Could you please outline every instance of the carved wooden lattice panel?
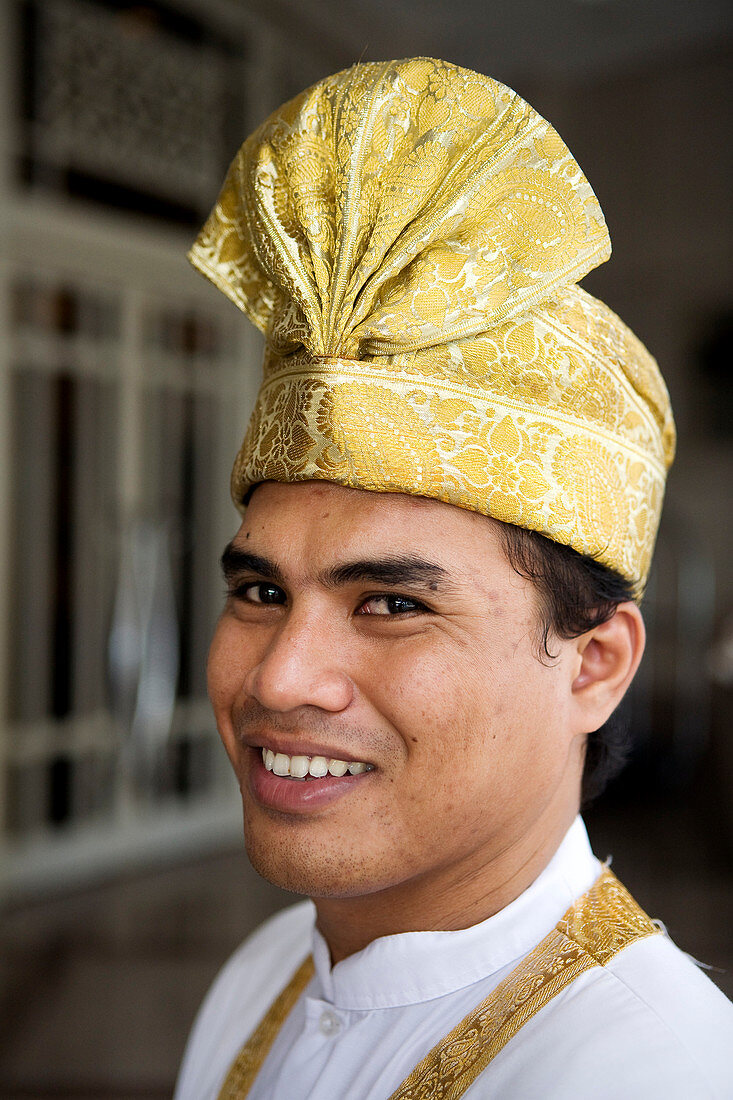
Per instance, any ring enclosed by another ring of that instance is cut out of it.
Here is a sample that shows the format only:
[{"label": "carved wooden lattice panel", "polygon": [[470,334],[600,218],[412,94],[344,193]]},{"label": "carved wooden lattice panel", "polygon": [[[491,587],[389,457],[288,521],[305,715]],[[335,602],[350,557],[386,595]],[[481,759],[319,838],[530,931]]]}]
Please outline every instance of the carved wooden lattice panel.
[{"label": "carved wooden lattice panel", "polygon": [[126,10],[87,0],[45,0],[33,8],[31,59],[32,115],[31,159],[43,166],[39,176],[46,182],[56,173],[59,180],[68,180],[68,173],[77,173],[170,201],[199,213],[206,212],[217,190],[229,151],[224,122],[231,113],[233,54],[193,21],[165,22],[164,9],[151,5]]}]

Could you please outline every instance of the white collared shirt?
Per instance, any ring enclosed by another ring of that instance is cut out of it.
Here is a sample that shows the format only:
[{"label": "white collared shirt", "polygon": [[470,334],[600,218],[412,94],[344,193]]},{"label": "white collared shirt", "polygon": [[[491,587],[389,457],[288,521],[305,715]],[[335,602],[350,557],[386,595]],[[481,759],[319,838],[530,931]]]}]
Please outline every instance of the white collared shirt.
[{"label": "white collared shirt", "polygon": [[[314,906],[308,901],[281,912],[261,926],[229,960],[205,1000],[190,1037],[174,1100],[214,1100],[241,1046],[310,950],[316,972],[282,1027],[249,1094],[248,1100],[386,1100],[437,1042],[478,1005],[547,934],[576,899],[588,890],[603,869],[591,852],[583,822],[577,818],[549,865],[526,891],[496,915],[460,931],[413,932],[383,937],[331,968],[328,947],[314,926]],[[657,935],[634,942],[604,966],[588,970],[538,1012],[498,1054],[465,1093],[467,1100],[494,1097],[503,1100],[682,1100],[733,1099],[733,1006],[665,935]]]}]

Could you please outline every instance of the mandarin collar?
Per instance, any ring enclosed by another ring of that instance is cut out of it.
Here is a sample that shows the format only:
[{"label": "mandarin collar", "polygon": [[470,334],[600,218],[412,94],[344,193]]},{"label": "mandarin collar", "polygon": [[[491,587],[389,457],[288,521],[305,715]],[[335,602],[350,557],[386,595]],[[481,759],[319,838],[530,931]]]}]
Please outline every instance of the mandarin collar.
[{"label": "mandarin collar", "polygon": [[527,890],[496,914],[469,928],[453,931],[417,931],[382,937],[332,967],[328,947],[317,928],[313,930],[313,955],[316,974],[310,994],[343,1010],[371,1010],[414,1004],[440,997],[492,976],[530,951],[552,929],[573,902],[590,888],[603,868],[593,855],[582,819],[577,816],[548,866]]}]

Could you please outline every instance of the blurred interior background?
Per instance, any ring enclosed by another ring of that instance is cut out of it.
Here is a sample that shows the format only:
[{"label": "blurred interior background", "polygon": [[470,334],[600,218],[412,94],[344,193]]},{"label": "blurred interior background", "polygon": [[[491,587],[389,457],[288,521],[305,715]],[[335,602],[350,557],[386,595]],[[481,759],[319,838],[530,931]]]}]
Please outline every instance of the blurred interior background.
[{"label": "blurred interior background", "polygon": [[217,195],[226,166],[245,135],[276,106],[318,78],[360,60],[432,54],[487,73],[514,87],[557,127],[580,162],[607,213],[615,257],[583,282],[622,316],[658,357],[671,392],[680,434],[654,573],[645,604],[650,648],[628,706],[637,749],[624,777],[586,814],[592,840],[648,910],[664,919],[679,945],[715,968],[710,975],[733,996],[731,865],[733,854],[733,577],[730,562],[733,455],[729,57],[733,16],[726,0],[391,0],[0,0],[0,506],[6,518],[0,531],[0,817],[2,926],[0,1096],[85,1099],[169,1097],[191,1017],[219,965],[252,926],[288,898],[253,876],[240,850],[238,796],[209,714],[204,685],[205,653],[222,594],[216,558],[236,527],[227,478],[259,382],[260,338],[234,307],[187,267],[184,252]]}]

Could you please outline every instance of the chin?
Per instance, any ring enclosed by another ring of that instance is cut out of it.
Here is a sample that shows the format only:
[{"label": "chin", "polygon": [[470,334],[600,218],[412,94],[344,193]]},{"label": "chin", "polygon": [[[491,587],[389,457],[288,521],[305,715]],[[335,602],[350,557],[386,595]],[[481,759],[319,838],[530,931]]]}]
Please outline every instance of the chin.
[{"label": "chin", "polygon": [[354,856],[343,858],[328,855],[315,847],[306,851],[303,844],[290,844],[282,838],[269,842],[245,832],[245,846],[250,863],[259,875],[274,885],[293,893],[315,898],[348,898],[377,892],[382,885],[370,882],[367,868]]}]

